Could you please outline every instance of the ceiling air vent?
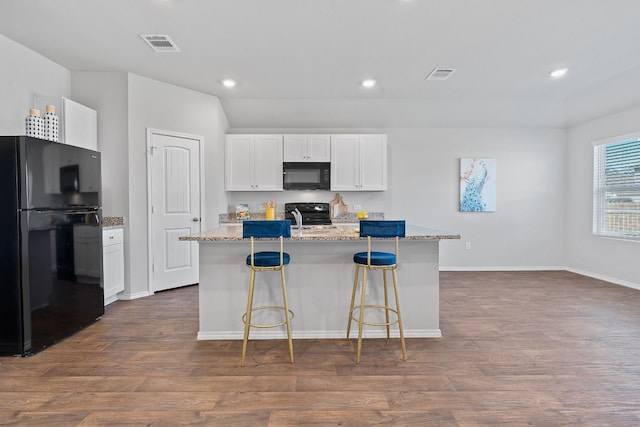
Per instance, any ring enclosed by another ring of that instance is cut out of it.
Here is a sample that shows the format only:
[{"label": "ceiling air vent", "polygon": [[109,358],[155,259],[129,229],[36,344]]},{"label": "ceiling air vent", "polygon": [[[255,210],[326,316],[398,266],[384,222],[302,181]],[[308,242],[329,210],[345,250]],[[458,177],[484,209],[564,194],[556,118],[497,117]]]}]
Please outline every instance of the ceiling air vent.
[{"label": "ceiling air vent", "polygon": [[448,68],[435,68],[426,78],[426,80],[447,80],[455,70],[456,69]]},{"label": "ceiling air vent", "polygon": [[157,52],[180,52],[180,50],[171,39],[167,35],[147,34],[141,34],[142,39],[154,50]]}]

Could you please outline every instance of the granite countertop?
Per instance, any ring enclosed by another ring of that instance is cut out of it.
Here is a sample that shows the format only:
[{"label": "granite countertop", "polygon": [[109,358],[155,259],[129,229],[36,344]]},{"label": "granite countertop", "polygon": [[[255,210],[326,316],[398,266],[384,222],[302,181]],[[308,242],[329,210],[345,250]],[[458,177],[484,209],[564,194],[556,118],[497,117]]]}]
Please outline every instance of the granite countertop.
[{"label": "granite countertop", "polygon": [[102,226],[103,224],[103,229],[108,228],[120,228],[124,227],[124,217],[103,217]]},{"label": "granite countertop", "polygon": [[[331,226],[313,226],[300,230],[292,227],[291,236],[288,240],[305,241],[342,241],[365,240],[359,236],[359,225],[333,225]],[[180,240],[204,242],[235,241],[249,240],[242,237],[242,228],[234,225],[229,225],[212,229],[196,234],[188,236],[180,237]],[[460,235],[446,231],[407,224],[406,229],[406,237],[402,240],[430,240],[453,239],[460,239]],[[275,240],[273,239],[260,239],[263,240]]]}]

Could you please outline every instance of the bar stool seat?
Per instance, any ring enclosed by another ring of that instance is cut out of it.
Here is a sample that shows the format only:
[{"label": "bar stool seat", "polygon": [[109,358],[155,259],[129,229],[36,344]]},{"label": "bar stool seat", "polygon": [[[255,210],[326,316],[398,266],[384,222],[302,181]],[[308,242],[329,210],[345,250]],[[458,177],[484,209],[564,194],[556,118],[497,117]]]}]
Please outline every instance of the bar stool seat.
[{"label": "bar stool seat", "polygon": [[[290,325],[290,320],[294,317],[294,313],[289,309],[287,298],[284,266],[290,263],[291,256],[283,250],[283,237],[290,237],[291,220],[263,220],[259,221],[245,220],[243,224],[243,238],[250,238],[251,253],[246,257],[246,264],[251,270],[249,289],[246,310],[242,317],[244,329],[241,363],[244,367],[250,328],[271,328],[285,325],[287,334],[290,360],[293,364],[293,349]],[[254,307],[253,302],[256,273],[263,271],[280,271],[283,301],[282,306],[274,305]],[[283,312],[284,316],[283,321],[272,324],[254,324],[251,319],[253,313],[262,310],[278,310]],[[255,238],[270,239],[278,239],[280,251],[255,251]]]},{"label": "bar stool seat", "polygon": [[[356,363],[360,363],[363,325],[376,326],[385,326],[388,340],[390,336],[390,325],[398,324],[402,354],[402,359],[406,361],[406,352],[399,300],[396,271],[398,264],[398,243],[399,237],[405,237],[405,220],[387,221],[362,220],[360,224],[360,237],[367,237],[367,251],[354,254],[353,260],[356,265],[349,312],[346,339],[349,339],[352,320],[358,322],[358,340],[356,358]],[[365,304],[367,271],[374,271],[383,270],[384,305],[376,304]],[[371,250],[371,237],[380,238],[395,238],[395,253],[375,251]],[[382,309],[385,314],[385,322],[369,322],[364,320],[364,312],[368,309]],[[395,305],[390,307],[387,289],[386,271],[392,272]],[[362,280],[360,284],[360,305],[356,306],[355,301],[358,285],[359,272],[362,268]],[[354,311],[358,311],[358,316],[354,316]],[[395,314],[395,319],[391,317],[390,313]]]},{"label": "bar stool seat", "polygon": [[372,252],[371,253],[365,252],[356,253],[353,258],[354,262],[358,264],[367,265],[369,261],[372,266],[388,266],[396,264],[396,258],[395,254],[384,252]]},{"label": "bar stool seat", "polygon": [[[257,267],[274,267],[280,265],[280,252],[272,251],[262,251],[254,254],[253,265]],[[283,265],[286,265],[290,263],[290,255],[284,251],[283,256]],[[246,263],[249,267],[252,265],[251,254],[246,257]]]}]

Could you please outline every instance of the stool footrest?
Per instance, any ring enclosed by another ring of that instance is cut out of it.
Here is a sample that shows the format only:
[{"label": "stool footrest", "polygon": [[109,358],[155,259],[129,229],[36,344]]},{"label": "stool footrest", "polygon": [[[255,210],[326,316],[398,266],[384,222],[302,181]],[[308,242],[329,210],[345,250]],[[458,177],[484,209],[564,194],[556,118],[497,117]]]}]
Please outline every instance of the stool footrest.
[{"label": "stool footrest", "polygon": [[[397,317],[395,321],[393,321],[380,323],[368,322],[363,321],[362,324],[372,326],[387,326],[394,325],[399,323]],[[390,307],[386,307],[381,305],[370,304],[372,305],[365,305],[364,308],[372,308],[384,310],[392,312],[398,315],[398,311]],[[354,306],[354,307],[350,314],[351,319],[359,323],[359,319],[353,315],[353,312],[360,310],[360,306]]]},{"label": "stool footrest", "polygon": [[[249,327],[262,328],[272,328],[284,325],[286,325],[286,320],[279,323],[273,324],[258,324],[250,323]],[[285,307],[281,306],[263,306],[259,307],[256,307],[251,310],[252,313],[257,311],[268,310],[278,310],[285,311]],[[289,320],[293,319],[295,315],[293,311],[289,309]],[[244,313],[242,318],[243,323],[246,324],[247,313]]]}]

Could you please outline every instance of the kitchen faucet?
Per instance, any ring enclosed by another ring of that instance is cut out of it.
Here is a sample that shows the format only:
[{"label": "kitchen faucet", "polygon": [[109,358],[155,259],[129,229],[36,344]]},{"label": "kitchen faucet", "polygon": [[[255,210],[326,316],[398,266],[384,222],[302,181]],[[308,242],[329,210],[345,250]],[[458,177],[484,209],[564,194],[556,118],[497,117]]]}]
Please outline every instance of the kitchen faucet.
[{"label": "kitchen faucet", "polygon": [[302,229],[302,221],[303,223],[302,215],[298,209],[296,208],[291,212],[296,222],[296,226],[298,229]]}]

